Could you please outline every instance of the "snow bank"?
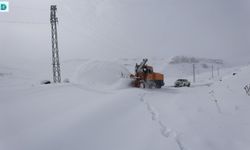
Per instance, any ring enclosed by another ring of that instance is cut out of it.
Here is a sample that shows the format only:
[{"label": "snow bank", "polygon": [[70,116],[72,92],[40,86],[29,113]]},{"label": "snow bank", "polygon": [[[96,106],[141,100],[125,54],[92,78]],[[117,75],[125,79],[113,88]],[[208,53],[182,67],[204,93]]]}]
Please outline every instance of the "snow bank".
[{"label": "snow bank", "polygon": [[75,73],[75,74],[72,80],[77,84],[80,84],[88,87],[102,89],[116,89],[129,87],[128,86],[130,82],[130,79],[128,78],[130,74],[128,70],[122,65],[118,63],[114,62],[104,61],[91,61],[79,67]]},{"label": "snow bank", "polygon": [[[10,77],[6,76],[0,77],[0,119],[2,122],[0,125],[0,150],[56,150],[54,149],[67,150],[71,149],[76,150],[82,149],[93,150],[167,150],[246,150],[250,149],[250,120],[248,114],[250,114],[250,105],[249,96],[245,93],[244,86],[250,84],[249,76],[250,72],[250,66],[233,68],[221,69],[220,72],[221,80],[219,78],[209,79],[210,73],[197,74],[197,80],[196,84],[190,87],[176,88],[172,87],[167,84],[161,89],[147,89],[127,88],[126,89],[129,79],[125,77],[130,74],[125,67],[116,62],[104,61],[74,60],[62,64],[63,77],[70,77],[70,84],[35,85],[28,87],[23,86],[29,76],[21,78],[22,73],[14,69],[0,69],[0,73],[13,73]],[[178,69],[189,70],[189,65],[174,65],[165,72],[167,82],[171,73],[179,73]],[[149,63],[149,64],[155,67],[157,72],[160,67],[165,67],[162,60],[159,61],[155,60]],[[132,71],[135,61],[129,60],[124,63],[128,64]],[[183,76],[188,74],[183,72]],[[121,90],[116,89],[125,88]]]}]

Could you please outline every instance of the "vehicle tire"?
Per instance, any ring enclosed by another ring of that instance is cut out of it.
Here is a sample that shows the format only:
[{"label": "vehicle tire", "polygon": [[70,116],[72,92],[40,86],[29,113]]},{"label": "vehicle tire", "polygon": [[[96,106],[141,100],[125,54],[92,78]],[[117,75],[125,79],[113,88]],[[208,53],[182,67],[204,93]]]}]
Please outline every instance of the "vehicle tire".
[{"label": "vehicle tire", "polygon": [[151,89],[155,87],[156,87],[156,83],[152,82],[148,83],[148,88]]},{"label": "vehicle tire", "polygon": [[164,85],[163,81],[159,80],[158,80],[154,82],[154,87],[158,89],[159,89]]},{"label": "vehicle tire", "polygon": [[145,83],[141,82],[139,86],[141,88],[145,88]]},{"label": "vehicle tire", "polygon": [[186,86],[189,87],[190,87],[190,83]]},{"label": "vehicle tire", "polygon": [[155,87],[159,89],[161,88],[161,85],[156,85]]}]

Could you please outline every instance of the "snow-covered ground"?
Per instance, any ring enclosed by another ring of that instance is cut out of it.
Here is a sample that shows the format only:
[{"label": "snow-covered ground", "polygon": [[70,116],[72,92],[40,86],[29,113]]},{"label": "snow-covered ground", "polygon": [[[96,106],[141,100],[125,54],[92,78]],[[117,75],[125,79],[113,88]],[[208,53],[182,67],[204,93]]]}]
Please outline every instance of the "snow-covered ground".
[{"label": "snow-covered ground", "polygon": [[161,89],[140,89],[129,87],[130,79],[128,78],[129,72],[133,73],[133,68],[136,62],[139,63],[141,59],[122,59],[110,61],[80,59],[61,62],[63,79],[69,79],[70,83],[39,85],[40,81],[49,77],[52,72],[44,72],[46,66],[32,69],[24,69],[13,66],[0,66],[0,150],[98,150],[167,150],[250,150],[250,120],[248,114],[250,114],[250,98],[244,90],[244,86],[250,83],[250,66],[246,66],[230,68],[220,68],[219,77],[216,71],[213,79],[211,79],[211,71],[196,67],[201,70],[197,75],[197,82],[190,87],[176,88],[172,87],[174,80],[185,77],[192,81],[192,64],[169,65],[167,59],[150,59],[148,64],[153,65],[156,72],[163,72],[166,77],[165,81],[166,85]]}]

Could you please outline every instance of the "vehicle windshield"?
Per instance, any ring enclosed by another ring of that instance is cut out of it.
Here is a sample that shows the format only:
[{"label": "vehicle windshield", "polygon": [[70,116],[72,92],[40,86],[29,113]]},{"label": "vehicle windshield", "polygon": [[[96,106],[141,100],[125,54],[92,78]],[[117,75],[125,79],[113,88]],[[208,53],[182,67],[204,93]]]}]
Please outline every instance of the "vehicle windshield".
[{"label": "vehicle windshield", "polygon": [[182,81],[183,82],[188,80],[185,79],[179,79],[176,81]]}]

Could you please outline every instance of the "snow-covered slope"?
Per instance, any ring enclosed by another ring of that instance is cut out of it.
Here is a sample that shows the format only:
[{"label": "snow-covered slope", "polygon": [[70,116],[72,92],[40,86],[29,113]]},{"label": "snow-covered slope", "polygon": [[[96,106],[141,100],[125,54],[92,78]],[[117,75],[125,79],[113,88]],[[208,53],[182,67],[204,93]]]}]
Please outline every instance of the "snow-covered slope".
[{"label": "snow-covered slope", "polygon": [[222,78],[222,81],[213,81],[209,84],[197,84],[190,88],[176,89],[168,90],[156,93],[152,92],[147,97],[148,101],[158,110],[159,118],[163,122],[165,122],[168,127],[177,131],[180,135],[180,139],[186,149],[198,149],[207,150],[224,149],[228,150],[241,149],[249,149],[249,145],[248,143],[250,130],[249,129],[250,120],[248,117],[250,105],[249,99],[243,88],[246,84],[250,82],[249,78],[250,70],[249,72],[250,66],[243,68],[234,76],[230,74]]},{"label": "snow-covered slope", "polygon": [[[120,80],[126,80],[122,77],[129,77],[130,74],[128,70],[123,66],[122,65],[115,62],[99,61],[91,61],[79,67],[75,74],[75,78],[74,76],[75,81],[73,82],[78,83],[89,87],[96,88],[104,89],[109,88],[119,88],[116,86],[119,86],[120,82],[123,82]],[[128,80],[128,84],[130,82],[129,78]]]},{"label": "snow-covered slope", "polygon": [[[0,150],[67,150],[71,149],[76,150],[80,149],[97,150],[103,149],[108,150],[161,150],[165,149],[178,150],[246,150],[250,148],[250,120],[248,116],[250,112],[250,98],[242,88],[249,83],[250,66],[234,68],[221,69],[220,78],[209,79],[206,72],[199,74],[199,80],[189,88],[175,88],[168,84],[161,89],[138,89],[127,86],[130,80],[126,77],[133,69],[135,62],[139,63],[141,61],[128,59],[126,60],[107,61],[95,60],[76,60],[66,61],[62,63],[63,78],[68,78],[71,82],[54,85],[39,85],[38,79],[46,78],[46,74],[37,77],[38,72],[34,74],[28,71],[19,71],[13,67],[1,67],[0,87]],[[168,66],[167,60],[161,59],[156,59],[151,61],[156,71],[161,72]],[[173,73],[178,74],[180,69],[173,68],[177,70]],[[123,79],[121,73],[124,74]]]},{"label": "snow-covered slope", "polygon": [[[201,82],[207,82],[207,80],[212,79],[212,67],[213,65],[213,70],[214,78],[219,79],[223,76],[226,75],[236,69],[232,67],[233,65],[230,64],[221,60],[204,58],[190,57],[191,58],[184,56],[176,56],[174,60],[179,63],[173,63],[173,59],[161,58],[162,59],[156,58],[149,58],[147,65],[153,66],[155,72],[159,72],[164,74],[165,78],[165,84],[169,86],[173,85],[176,80],[180,78],[186,78],[192,82],[193,80],[193,64],[195,64],[195,67],[196,81]],[[132,73],[134,73],[134,68],[136,63],[140,63],[141,62],[143,58],[135,58],[131,59],[126,58],[117,60],[119,63],[124,65]],[[191,62],[183,61],[182,58],[190,59]],[[192,59],[197,60],[197,62],[193,62],[191,61]],[[219,62],[224,62],[222,63],[217,63]],[[175,59],[178,58],[178,60]],[[238,67],[235,68],[237,69]]]}]

